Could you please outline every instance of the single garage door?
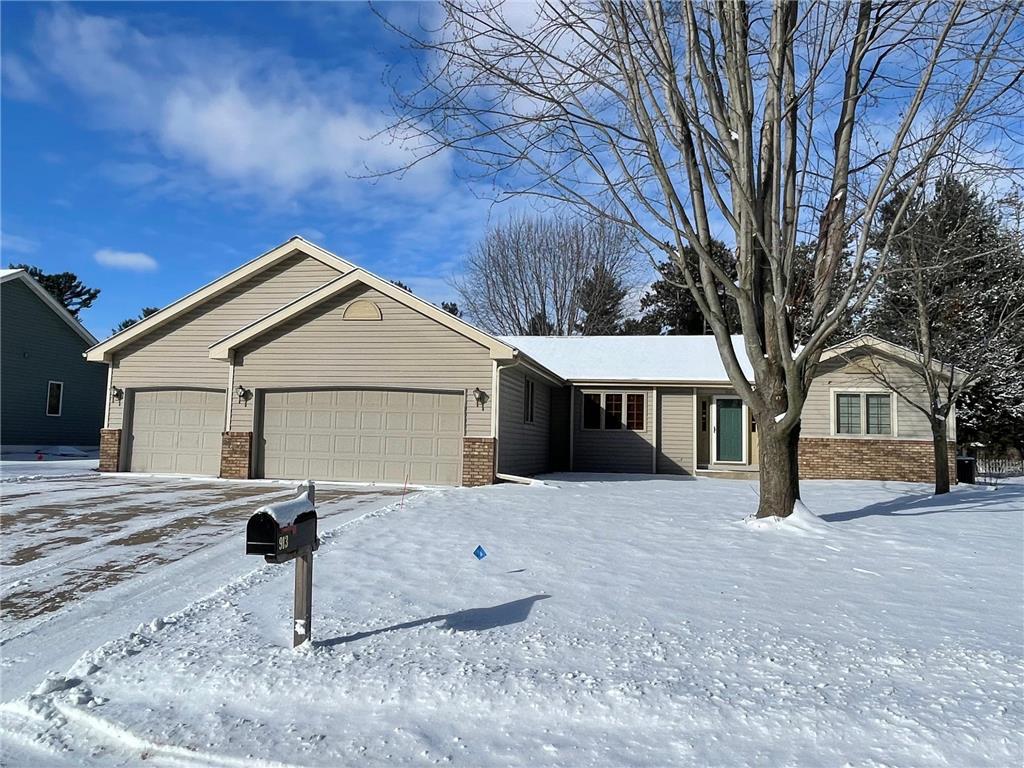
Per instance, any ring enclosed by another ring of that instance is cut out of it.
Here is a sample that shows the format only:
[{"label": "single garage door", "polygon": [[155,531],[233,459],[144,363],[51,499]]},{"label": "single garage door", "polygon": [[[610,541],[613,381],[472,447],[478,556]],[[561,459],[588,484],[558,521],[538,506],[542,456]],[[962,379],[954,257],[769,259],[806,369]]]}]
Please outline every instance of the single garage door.
[{"label": "single garage door", "polygon": [[338,480],[451,485],[459,484],[464,413],[464,394],[386,390],[304,390],[267,392],[263,396],[262,432],[262,474],[265,478]]},{"label": "single garage door", "polygon": [[130,471],[181,473],[214,476],[219,474],[221,439],[224,424],[226,403],[224,391],[174,389],[135,391],[132,415],[132,429],[130,447]]}]

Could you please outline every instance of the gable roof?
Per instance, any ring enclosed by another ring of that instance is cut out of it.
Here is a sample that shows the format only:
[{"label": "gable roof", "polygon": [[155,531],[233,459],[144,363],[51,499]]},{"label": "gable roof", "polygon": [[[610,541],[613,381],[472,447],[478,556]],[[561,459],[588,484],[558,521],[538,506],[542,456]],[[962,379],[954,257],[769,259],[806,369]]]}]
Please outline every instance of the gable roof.
[{"label": "gable roof", "polygon": [[95,345],[97,340],[81,323],[24,269],[2,269],[0,273],[0,284],[5,284],[14,280],[19,280],[32,290],[48,307],[89,345]]},{"label": "gable roof", "polygon": [[[728,378],[713,336],[673,336],[583,336],[565,337],[505,336],[499,337],[570,381],[640,383],[662,382],[713,383],[728,383]],[[741,336],[732,336],[733,346],[742,369],[749,379],[753,380],[753,372],[746,355]]]},{"label": "gable roof", "polygon": [[517,354],[517,350],[496,337],[397,286],[361,268],[354,268],[346,274],[304,295],[269,314],[219,340],[210,346],[210,358],[227,360],[234,349],[294,317],[356,285],[366,285],[411,309],[443,325],[488,349],[494,359],[513,359]]},{"label": "gable roof", "polygon": [[281,261],[298,253],[302,253],[344,273],[354,270],[354,265],[330,252],[296,235],[287,241],[173,303],[87,350],[86,358],[91,361],[110,361],[112,353],[132,341],[159,327],[192,308],[219,295],[225,291]]},{"label": "gable roof", "polygon": [[[847,355],[859,349],[866,349],[870,351],[879,351],[908,364],[921,366],[922,362],[919,356],[911,349],[885,340],[871,334],[863,333],[849,340],[828,348],[822,353],[820,360],[825,361],[835,358],[847,359]],[[950,366],[940,361],[933,360],[931,366],[934,371],[948,377],[951,373],[958,381],[967,376],[967,371],[954,366]]]}]

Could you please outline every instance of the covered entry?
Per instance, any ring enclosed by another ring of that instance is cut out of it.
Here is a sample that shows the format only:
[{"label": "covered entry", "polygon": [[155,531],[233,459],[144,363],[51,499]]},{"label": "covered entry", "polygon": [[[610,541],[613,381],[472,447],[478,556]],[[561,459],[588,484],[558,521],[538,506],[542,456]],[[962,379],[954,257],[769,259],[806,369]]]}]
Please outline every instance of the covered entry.
[{"label": "covered entry", "polygon": [[221,435],[224,426],[226,402],[224,390],[178,389],[136,390],[132,396],[130,437],[127,448],[129,471],[193,474],[207,476],[218,476],[220,463]]},{"label": "covered entry", "polygon": [[745,411],[742,400],[736,397],[714,396],[714,417],[713,430],[714,460],[719,463],[746,463],[746,438]]},{"label": "covered entry", "polygon": [[379,482],[456,485],[460,482],[465,393],[382,389],[312,389],[263,392],[258,462],[261,476],[268,478]]}]

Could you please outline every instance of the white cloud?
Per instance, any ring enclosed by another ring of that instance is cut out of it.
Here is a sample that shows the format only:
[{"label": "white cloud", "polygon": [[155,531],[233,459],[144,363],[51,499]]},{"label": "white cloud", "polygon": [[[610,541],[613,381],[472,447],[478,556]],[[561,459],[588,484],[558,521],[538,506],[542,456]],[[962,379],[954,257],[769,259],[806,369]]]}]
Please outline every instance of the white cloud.
[{"label": "white cloud", "polygon": [[[226,38],[208,39],[144,32],[120,19],[91,15],[64,7],[41,16],[33,43],[37,63],[80,97],[94,119],[111,129],[135,133],[157,148],[167,161],[180,161],[220,182],[263,197],[286,199],[304,192],[357,202],[367,174],[406,166],[413,158],[411,149],[387,138],[378,73],[314,70],[281,52],[247,49]],[[446,155],[438,155],[400,177],[384,177],[378,185],[414,198],[427,199],[446,192],[452,172]]]},{"label": "white cloud", "polygon": [[142,252],[129,252],[110,249],[101,249],[94,254],[94,258],[99,264],[113,268],[139,272],[154,271],[158,269],[158,262],[152,257]]},{"label": "white cloud", "polygon": [[0,232],[0,249],[4,252],[10,252],[22,254],[27,254],[35,252],[39,248],[39,243],[26,237],[11,234],[7,232]]}]

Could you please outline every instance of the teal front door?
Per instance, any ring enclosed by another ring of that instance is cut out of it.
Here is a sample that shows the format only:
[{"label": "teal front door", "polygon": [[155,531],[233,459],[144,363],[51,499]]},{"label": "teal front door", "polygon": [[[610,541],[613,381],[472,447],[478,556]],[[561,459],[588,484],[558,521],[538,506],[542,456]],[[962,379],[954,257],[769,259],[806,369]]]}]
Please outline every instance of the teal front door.
[{"label": "teal front door", "polygon": [[743,459],[743,412],[742,401],[737,398],[720,398],[715,400],[716,416],[716,431],[715,440],[717,461],[742,463]]}]

